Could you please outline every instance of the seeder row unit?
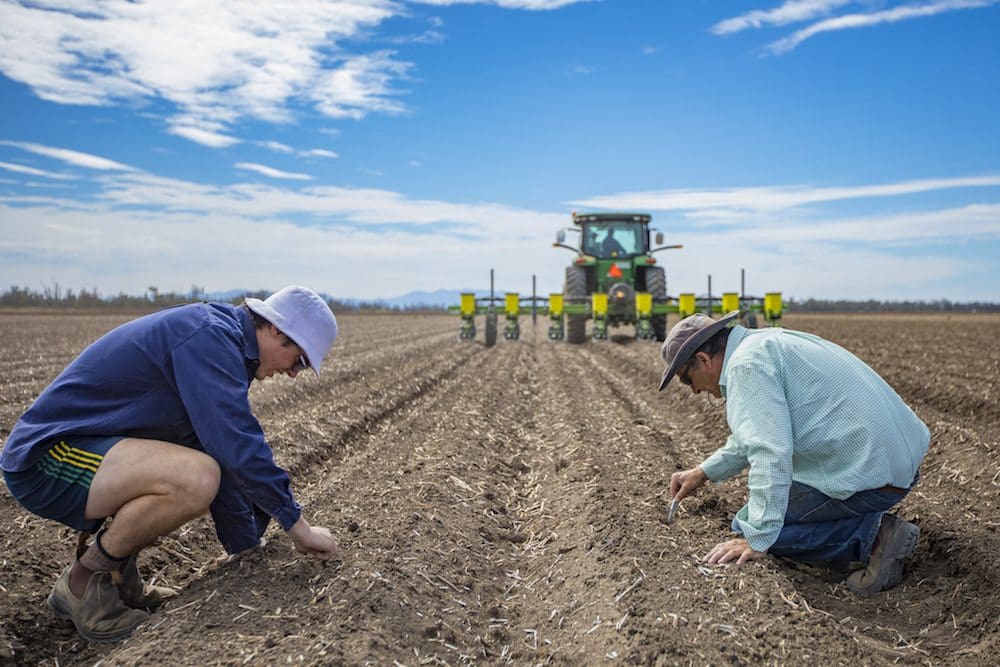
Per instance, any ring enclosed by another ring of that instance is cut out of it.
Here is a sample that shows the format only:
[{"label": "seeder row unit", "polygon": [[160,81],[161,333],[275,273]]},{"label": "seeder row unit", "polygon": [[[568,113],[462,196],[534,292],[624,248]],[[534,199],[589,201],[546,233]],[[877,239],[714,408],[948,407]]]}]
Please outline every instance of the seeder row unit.
[{"label": "seeder row unit", "polygon": [[[694,293],[687,293],[656,299],[649,293],[620,294],[592,293],[588,300],[567,300],[563,293],[552,293],[547,297],[522,297],[518,292],[506,292],[502,298],[493,295],[493,273],[491,269],[491,293],[489,297],[478,297],[472,292],[460,293],[460,306],[448,308],[453,312],[457,310],[461,318],[459,339],[474,340],[477,333],[475,317],[485,315],[485,338],[487,347],[495,344],[498,332],[498,304],[502,304],[502,312],[504,319],[503,336],[505,340],[519,340],[521,332],[519,318],[530,314],[534,323],[539,314],[549,318],[548,339],[556,341],[565,339],[567,318],[591,319],[591,339],[607,341],[609,324],[634,323],[636,338],[642,340],[662,340],[653,324],[655,318],[675,314],[681,319],[699,312],[711,315],[720,315],[736,310],[741,311],[741,323],[755,329],[763,323],[767,326],[777,326],[782,315],[782,297],[780,292],[769,292],[761,297],[726,291],[719,296],[712,296],[710,287],[707,295],[699,296]],[[633,312],[623,312],[623,307]]]}]

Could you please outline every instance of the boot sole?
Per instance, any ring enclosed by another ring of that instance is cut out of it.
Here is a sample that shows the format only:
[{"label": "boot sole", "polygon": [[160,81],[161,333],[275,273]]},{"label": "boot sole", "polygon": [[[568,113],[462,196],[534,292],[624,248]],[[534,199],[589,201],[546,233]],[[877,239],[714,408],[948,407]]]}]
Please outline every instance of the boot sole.
[{"label": "boot sole", "polygon": [[919,542],[920,530],[918,526],[911,524],[906,529],[902,540],[894,540],[893,547],[897,546],[897,542],[902,541],[898,548],[890,553],[894,553],[894,560],[899,560],[910,556],[914,554],[917,548]]},{"label": "boot sole", "polygon": [[877,581],[868,586],[858,586],[852,584],[852,578],[848,578],[848,588],[858,595],[866,596],[887,590],[899,584],[902,579],[903,559],[913,555],[916,551],[919,542],[920,528],[912,523],[895,533],[892,543],[886,552],[893,554],[891,561],[884,566]]},{"label": "boot sole", "polygon": [[59,598],[55,596],[53,591],[48,597],[47,600],[48,605],[59,618],[71,621],[79,634],[89,641],[97,643],[114,643],[128,638],[145,619],[131,627],[114,632],[101,634],[93,632],[82,626],[77,621],[68,610],[63,607]]}]

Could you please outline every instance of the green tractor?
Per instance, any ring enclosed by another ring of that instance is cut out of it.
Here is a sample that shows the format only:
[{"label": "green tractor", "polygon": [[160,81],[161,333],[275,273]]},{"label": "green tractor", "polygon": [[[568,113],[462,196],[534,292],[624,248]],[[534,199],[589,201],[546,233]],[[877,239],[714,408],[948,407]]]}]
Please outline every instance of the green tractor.
[{"label": "green tractor", "polygon": [[[662,341],[666,335],[668,298],[665,272],[652,255],[663,250],[681,248],[683,245],[663,245],[663,232],[650,229],[651,215],[637,213],[573,213],[574,227],[558,231],[555,246],[572,250],[577,255],[572,264],[566,268],[563,294],[567,342],[578,344],[586,341],[586,319],[593,317],[592,338],[607,339],[607,326],[635,325],[637,337]],[[579,246],[566,245],[566,231],[579,234]],[[651,296],[651,306],[637,308],[637,294]]]}]

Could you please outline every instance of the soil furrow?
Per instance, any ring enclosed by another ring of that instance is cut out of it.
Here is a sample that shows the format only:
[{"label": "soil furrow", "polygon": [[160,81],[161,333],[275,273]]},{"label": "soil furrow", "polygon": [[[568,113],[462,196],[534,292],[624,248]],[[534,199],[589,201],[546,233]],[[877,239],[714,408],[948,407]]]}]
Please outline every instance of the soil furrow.
[{"label": "soil furrow", "polygon": [[[209,564],[220,551],[209,520],[195,521],[144,554],[143,568],[183,592],[127,642],[110,646],[90,645],[48,611],[44,599],[72,548],[73,534],[25,513],[4,493],[0,505],[11,519],[0,530],[5,559],[1,571],[0,662],[18,665],[168,664],[588,664],[623,661],[633,664],[896,664],[991,665],[1000,645],[1000,603],[987,593],[998,586],[994,555],[1000,544],[1000,481],[992,416],[1000,414],[987,369],[1000,368],[1000,351],[993,345],[998,318],[787,316],[785,324],[833,339],[867,360],[927,422],[934,436],[919,485],[898,510],[922,527],[921,543],[900,587],[872,598],[857,598],[842,585],[842,576],[774,559],[733,567],[706,567],[699,559],[727,535],[731,516],[746,501],[743,477],[710,487],[685,500],[674,523],[665,523],[670,473],[697,464],[728,436],[723,407],[676,384],[657,394],[660,365],[656,344],[623,339],[573,346],[546,340],[546,323],[522,322],[521,341],[499,341],[494,348],[456,340],[457,317],[347,314],[341,318],[342,335],[321,377],[254,384],[250,397],[311,521],[331,528],[341,542],[341,557],[325,566],[294,553],[287,538],[272,526],[266,548],[228,567]],[[17,353],[0,366],[0,420],[12,422],[63,365],[96,336],[128,317],[0,316],[0,330]]]}]

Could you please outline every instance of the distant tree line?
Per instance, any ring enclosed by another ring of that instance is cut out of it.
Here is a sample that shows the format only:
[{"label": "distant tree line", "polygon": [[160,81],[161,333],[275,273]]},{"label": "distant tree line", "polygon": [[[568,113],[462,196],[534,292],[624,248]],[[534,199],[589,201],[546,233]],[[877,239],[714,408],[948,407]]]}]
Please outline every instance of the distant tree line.
[{"label": "distant tree line", "polygon": [[811,299],[803,300],[790,299],[784,302],[783,307],[786,311],[795,312],[894,312],[905,313],[928,312],[1000,312],[1000,302],[973,301],[969,302],[955,302],[945,299],[925,301],[921,300],[890,301],[884,300],[847,300]]},{"label": "distant tree line", "polygon": [[[96,287],[91,290],[82,287],[79,292],[56,285],[36,290],[27,287],[13,286],[0,295],[0,307],[13,308],[30,308],[35,307],[55,309],[105,311],[151,311],[180,304],[207,300],[205,288],[193,284],[188,293],[164,292],[151,285],[145,295],[131,295],[121,292],[114,296],[101,296]],[[945,299],[926,301],[848,300],[813,299],[802,300],[790,299],[784,302],[783,309],[790,312],[1000,312],[1000,302],[955,302]],[[445,310],[441,306],[424,304],[392,305],[380,300],[368,301],[326,299],[335,312],[347,311],[368,312],[432,312]],[[229,299],[230,303],[241,303],[247,297],[265,299],[270,292],[261,290]]]},{"label": "distant tree line", "polygon": [[[34,290],[27,287],[13,286],[0,295],[0,308],[38,308],[111,312],[120,311],[152,311],[180,304],[209,300],[203,287],[193,284],[189,293],[161,292],[156,286],[150,286],[146,295],[132,295],[121,292],[114,296],[101,296],[96,287],[91,290],[82,287],[79,291],[62,287],[57,283],[51,287],[44,287],[40,290]],[[327,298],[327,302],[335,312],[349,311],[366,312],[414,312],[437,311],[442,308],[422,305],[394,306],[381,301],[343,301]],[[271,292],[260,290],[222,301],[238,304],[248,297],[265,299]]]}]

